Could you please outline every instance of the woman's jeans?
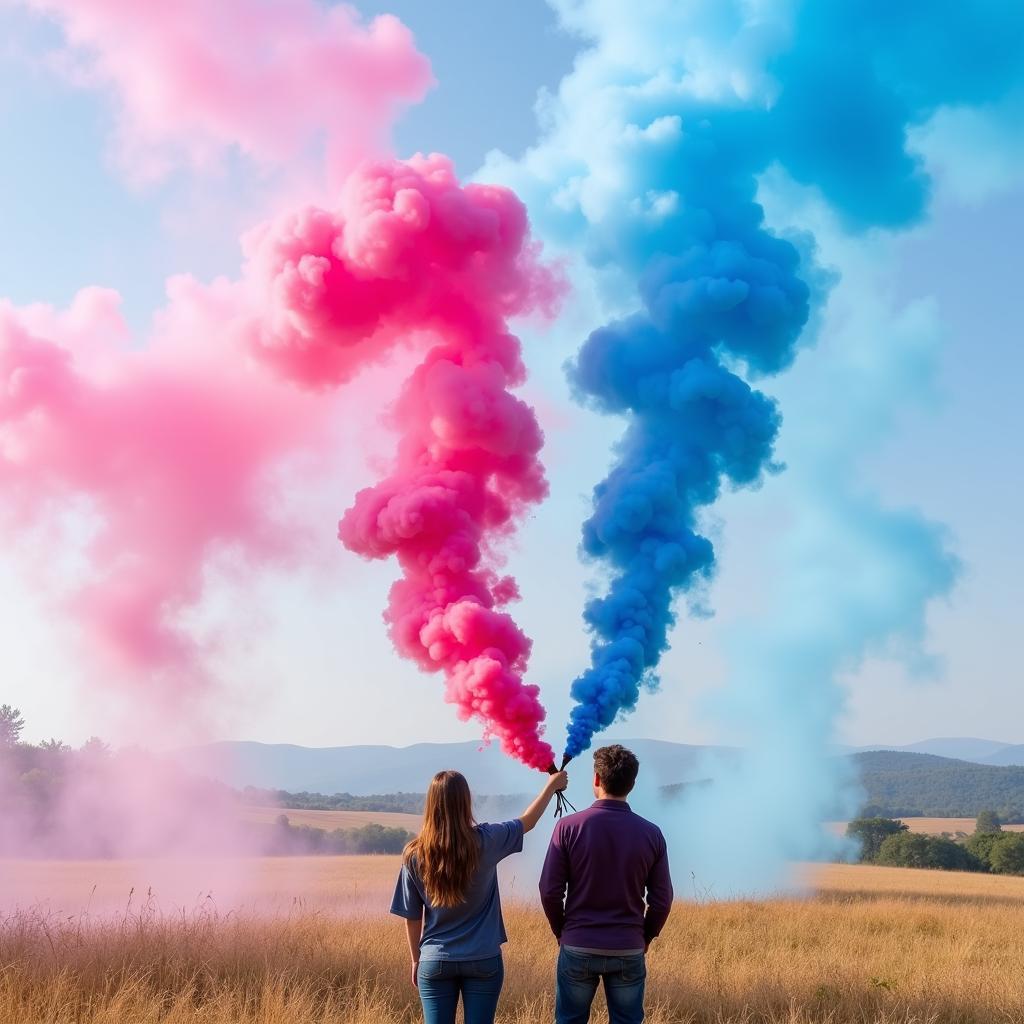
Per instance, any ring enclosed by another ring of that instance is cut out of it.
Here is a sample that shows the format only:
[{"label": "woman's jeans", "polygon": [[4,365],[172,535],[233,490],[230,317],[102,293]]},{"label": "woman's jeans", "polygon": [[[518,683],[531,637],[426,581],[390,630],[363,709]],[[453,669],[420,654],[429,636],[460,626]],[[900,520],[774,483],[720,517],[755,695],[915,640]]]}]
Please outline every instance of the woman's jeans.
[{"label": "woman's jeans", "polygon": [[603,980],[610,1020],[611,1024],[642,1024],[644,1017],[644,995],[646,975],[646,965],[644,954],[622,957],[578,953],[562,948],[558,957],[556,984],[556,1024],[588,1024],[591,1007],[599,982]]},{"label": "woman's jeans", "polygon": [[465,1024],[493,1024],[504,976],[502,956],[498,955],[487,959],[470,961],[420,960],[417,977],[419,993],[424,1013],[425,1024],[455,1024],[460,993],[463,1001]]}]

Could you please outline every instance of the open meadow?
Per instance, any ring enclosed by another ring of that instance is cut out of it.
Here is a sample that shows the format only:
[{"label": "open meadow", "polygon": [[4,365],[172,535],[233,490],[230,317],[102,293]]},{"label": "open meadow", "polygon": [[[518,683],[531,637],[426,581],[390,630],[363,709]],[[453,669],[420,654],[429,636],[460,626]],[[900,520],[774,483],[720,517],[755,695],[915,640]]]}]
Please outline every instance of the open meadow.
[{"label": "open meadow", "polygon": [[[9,911],[0,926],[0,1021],[23,1024],[336,1024],[396,1024],[420,1020],[415,991],[409,985],[402,927],[385,914],[398,861],[389,857],[259,858],[236,883],[234,910],[196,891],[193,903],[175,914],[146,893],[146,879],[159,876],[158,862],[3,862],[6,890],[47,888],[50,904]],[[649,1020],[653,1024],[796,1024],[853,1022],[891,1024],[982,1024],[1024,1021],[1024,878],[842,865],[814,865],[800,870],[810,890],[805,897],[699,904],[680,902],[650,957]],[[550,1023],[555,943],[521,883],[507,902],[507,980],[498,1018],[504,1024]],[[95,900],[124,900],[119,912],[101,916]],[[75,900],[91,901],[88,912],[69,913]],[[227,878],[226,862],[209,876]]]},{"label": "open meadow", "polygon": [[379,824],[386,827],[403,829],[412,832],[418,831],[422,822],[422,815],[410,813],[378,811],[328,810],[302,809],[252,805],[243,805],[240,809],[241,821],[258,824],[271,824],[284,814],[292,826],[307,826],[330,831],[336,829],[356,829],[371,824]]}]

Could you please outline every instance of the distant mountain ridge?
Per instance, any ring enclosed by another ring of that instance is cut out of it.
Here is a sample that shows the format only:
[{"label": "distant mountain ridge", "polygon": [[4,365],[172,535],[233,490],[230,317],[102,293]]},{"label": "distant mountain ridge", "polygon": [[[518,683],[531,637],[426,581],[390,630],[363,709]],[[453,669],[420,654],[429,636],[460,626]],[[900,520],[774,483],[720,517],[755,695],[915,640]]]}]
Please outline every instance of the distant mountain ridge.
[{"label": "distant mountain ridge", "polygon": [[[484,746],[477,742],[440,744],[425,743],[402,747],[378,745],[312,748],[288,744],[266,744],[248,741],[227,741],[181,750],[174,756],[186,767],[240,789],[247,786],[296,792],[347,793],[358,796],[402,792],[423,792],[434,773],[444,767],[460,771],[469,778],[475,792],[494,795],[527,793],[537,787],[538,774],[503,755],[497,744]],[[621,741],[632,748],[659,785],[685,780],[708,752],[728,756],[730,748],[679,744],[659,740],[631,739]]]},{"label": "distant mountain ridge", "polygon": [[1003,747],[983,758],[977,759],[982,763],[1006,766],[1012,765],[1019,766],[1024,765],[1024,744],[1015,744]]},{"label": "distant mountain ridge", "polygon": [[[926,754],[981,763],[1020,764],[1024,765],[1024,745],[1015,745],[993,740],[969,737],[944,737],[925,740],[905,745],[884,745],[878,744],[841,748],[844,753],[863,753],[880,750]],[[1016,750],[1016,756],[1023,759],[1016,761],[1000,761],[988,760]]]}]

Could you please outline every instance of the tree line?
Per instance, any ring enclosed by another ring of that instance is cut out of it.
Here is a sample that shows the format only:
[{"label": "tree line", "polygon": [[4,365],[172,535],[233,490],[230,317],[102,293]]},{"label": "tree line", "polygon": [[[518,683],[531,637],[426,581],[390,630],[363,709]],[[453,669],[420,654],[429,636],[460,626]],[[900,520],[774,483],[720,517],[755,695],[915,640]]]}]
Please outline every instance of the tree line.
[{"label": "tree line", "polygon": [[[7,704],[0,705],[0,856],[99,858],[165,853],[168,842],[188,853],[244,852],[251,854],[391,854],[400,852],[412,835],[403,829],[371,824],[359,828],[330,830],[290,824],[284,814],[274,823],[246,823],[239,820],[241,806],[262,794],[266,803],[281,805],[276,791],[247,790],[244,794],[214,780],[191,774],[174,762],[133,747],[116,752],[95,736],[76,749],[55,738],[35,745],[22,741],[25,722],[19,710]],[[122,782],[127,779],[157,779],[175,798],[156,807],[138,807],[138,794]],[[422,810],[422,796],[398,793],[392,798],[367,798],[358,810]],[[138,831],[133,827],[139,814],[151,815],[158,827]],[[325,809],[339,808],[345,801],[322,797],[318,804]],[[233,823],[211,835],[204,822]],[[317,806],[311,793],[298,806]]]},{"label": "tree line", "polygon": [[[392,812],[422,814],[425,801],[425,793],[404,792],[358,796],[344,792],[331,794],[305,791],[298,792],[247,786],[240,791],[242,801],[257,806],[275,806],[287,810],[342,810],[372,812]],[[530,801],[529,794],[510,794],[500,795],[474,794],[474,812],[482,818],[493,820],[516,816]]]},{"label": "tree line", "polygon": [[993,810],[984,810],[977,817],[974,831],[970,836],[930,835],[910,832],[908,826],[900,820],[879,816],[858,818],[848,823],[846,836],[858,843],[858,862],[886,866],[925,868],[1024,875],[1024,833],[1003,830],[1000,816]]},{"label": "tree line", "polygon": [[358,796],[346,792],[327,794],[306,791],[294,792],[284,790],[245,786],[241,791],[241,798],[245,803],[258,806],[276,806],[288,809],[321,810],[340,810],[374,812],[389,812],[421,814],[424,808],[425,794],[404,792]]},{"label": "tree line", "polygon": [[276,855],[347,855],[370,854],[399,854],[413,837],[412,833],[402,829],[371,823],[358,828],[329,830],[306,825],[292,826],[286,814],[280,814],[274,823],[268,842],[264,844],[265,853]]}]

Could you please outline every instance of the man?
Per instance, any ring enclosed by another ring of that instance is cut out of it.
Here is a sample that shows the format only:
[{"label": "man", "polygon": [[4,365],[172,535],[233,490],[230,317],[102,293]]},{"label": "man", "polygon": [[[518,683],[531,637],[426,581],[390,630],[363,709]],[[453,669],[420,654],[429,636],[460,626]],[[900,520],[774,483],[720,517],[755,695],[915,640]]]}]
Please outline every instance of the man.
[{"label": "man", "polygon": [[627,801],[640,768],[637,756],[619,744],[598,749],[594,755],[594,805],[560,820],[554,830],[541,875],[540,890],[543,908],[560,946],[556,987],[556,1024],[587,1024],[591,1008],[599,981],[603,979],[611,1024],[639,1024],[644,1020],[645,954],[667,921],[673,897],[665,840],[659,828],[632,811]]}]

